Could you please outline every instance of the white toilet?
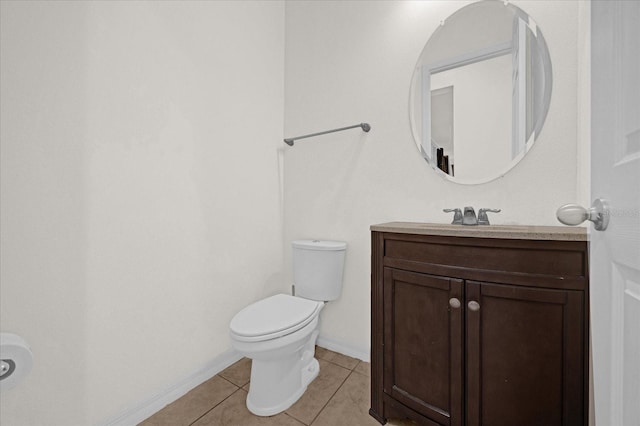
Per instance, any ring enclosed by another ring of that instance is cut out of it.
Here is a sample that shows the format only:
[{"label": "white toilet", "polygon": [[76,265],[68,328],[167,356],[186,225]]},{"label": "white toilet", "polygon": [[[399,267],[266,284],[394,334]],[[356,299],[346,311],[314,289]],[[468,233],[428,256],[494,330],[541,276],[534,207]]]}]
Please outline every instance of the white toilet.
[{"label": "white toilet", "polygon": [[280,294],[263,299],[248,306],[235,315],[230,324],[231,345],[239,352],[252,360],[250,387],[246,402],[248,410],[259,416],[270,416],[286,410],[302,396],[310,382],[316,378],[319,372],[319,362],[314,358],[315,344],[319,331],[319,315],[325,302],[335,300],[340,296],[341,290],[346,243],[336,241],[301,240],[292,242],[295,296]]}]

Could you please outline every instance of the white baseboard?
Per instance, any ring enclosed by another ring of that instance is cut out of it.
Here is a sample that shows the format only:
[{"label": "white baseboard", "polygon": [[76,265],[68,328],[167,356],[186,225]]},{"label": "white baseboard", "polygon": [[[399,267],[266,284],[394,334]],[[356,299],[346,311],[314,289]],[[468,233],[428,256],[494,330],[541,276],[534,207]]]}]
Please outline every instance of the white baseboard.
[{"label": "white baseboard", "polygon": [[217,374],[243,357],[235,351],[231,349],[224,352],[215,358],[200,369],[166,389],[137,404],[129,409],[125,412],[103,423],[102,426],[129,426],[136,425],[141,422],[184,395],[191,390]]},{"label": "white baseboard", "polygon": [[317,340],[317,346],[355,358],[359,359],[366,362],[370,362],[370,351],[364,351],[359,348],[355,348],[351,346],[322,337],[324,336],[319,336]]}]

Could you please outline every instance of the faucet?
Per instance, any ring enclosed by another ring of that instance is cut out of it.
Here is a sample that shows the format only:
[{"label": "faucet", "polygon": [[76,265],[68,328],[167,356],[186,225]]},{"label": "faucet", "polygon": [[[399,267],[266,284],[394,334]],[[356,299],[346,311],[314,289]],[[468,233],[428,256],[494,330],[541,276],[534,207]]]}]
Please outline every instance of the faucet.
[{"label": "faucet", "polygon": [[465,208],[464,206],[464,214],[462,222],[462,225],[478,225],[478,221],[474,208],[470,206],[466,206]]},{"label": "faucet", "polygon": [[497,213],[501,211],[500,209],[496,209],[484,208],[479,209],[477,218],[474,208],[470,206],[466,206],[464,209],[464,215],[461,210],[462,209],[457,208],[451,209],[443,209],[443,212],[453,212],[454,216],[452,224],[457,224],[470,226],[481,225],[490,225],[488,215],[487,217],[487,212]]}]

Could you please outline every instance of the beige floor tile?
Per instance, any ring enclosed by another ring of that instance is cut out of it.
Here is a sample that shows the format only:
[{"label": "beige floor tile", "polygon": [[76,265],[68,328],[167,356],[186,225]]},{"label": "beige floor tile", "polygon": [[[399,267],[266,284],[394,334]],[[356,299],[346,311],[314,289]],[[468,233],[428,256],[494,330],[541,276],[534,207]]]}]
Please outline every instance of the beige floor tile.
[{"label": "beige floor tile", "polygon": [[193,426],[304,426],[299,421],[284,413],[269,417],[261,417],[251,414],[246,407],[246,397],[247,393],[240,388],[239,390],[209,412],[203,417],[193,424]]},{"label": "beige floor tile", "polygon": [[350,373],[348,369],[339,366],[323,360],[319,360],[320,368],[320,372],[318,376],[308,387],[306,391],[303,395],[293,406],[286,410],[286,413],[306,424],[309,425],[339,388]]},{"label": "beige floor tile", "polygon": [[327,405],[312,424],[314,426],[333,426],[338,425],[361,426],[379,426],[379,423],[372,417],[368,413],[370,406],[370,383],[368,377],[360,373],[352,372]]},{"label": "beige floor tile", "polygon": [[370,363],[362,361],[360,361],[356,367],[355,366],[354,371],[370,377]]},{"label": "beige floor tile", "polygon": [[316,347],[316,358],[325,360],[341,366],[350,370],[355,368],[359,362],[359,360],[339,353],[334,352],[324,348]]},{"label": "beige floor tile", "polygon": [[228,380],[239,387],[243,387],[250,381],[251,367],[251,359],[247,358],[244,358],[230,366],[219,374],[219,375]]},{"label": "beige floor tile", "polygon": [[181,398],[170,404],[140,424],[142,426],[174,426],[189,425],[225,399],[234,392],[238,390],[238,387],[215,375],[214,377],[193,389]]},{"label": "beige floor tile", "polygon": [[320,359],[324,359],[324,358],[327,354],[328,350],[324,348],[320,347],[316,345],[315,350],[315,358]]}]

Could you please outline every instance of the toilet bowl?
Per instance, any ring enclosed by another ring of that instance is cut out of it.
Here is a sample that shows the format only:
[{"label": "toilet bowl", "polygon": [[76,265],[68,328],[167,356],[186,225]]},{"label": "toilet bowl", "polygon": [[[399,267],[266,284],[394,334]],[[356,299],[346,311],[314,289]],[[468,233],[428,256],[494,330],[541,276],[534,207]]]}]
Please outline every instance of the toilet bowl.
[{"label": "toilet bowl", "polygon": [[230,333],[232,345],[239,353],[252,360],[250,387],[246,402],[248,410],[259,416],[270,416],[286,410],[301,397],[310,382],[316,378],[319,372],[319,362],[314,358],[315,344],[318,334],[319,314],[325,303],[282,294],[279,294],[257,302],[240,311],[233,319],[230,326]]},{"label": "toilet bowl", "polygon": [[249,411],[260,416],[271,416],[286,410],[302,396],[309,384],[319,375],[319,363],[314,357],[315,345],[319,332],[319,315],[326,302],[337,299],[341,292],[346,243],[337,241],[302,240],[293,242],[294,283],[296,296],[279,294],[258,301],[244,308],[233,317],[230,324],[230,335],[233,349],[252,360],[250,387],[246,402]]}]

